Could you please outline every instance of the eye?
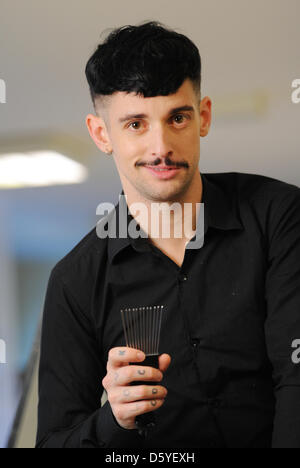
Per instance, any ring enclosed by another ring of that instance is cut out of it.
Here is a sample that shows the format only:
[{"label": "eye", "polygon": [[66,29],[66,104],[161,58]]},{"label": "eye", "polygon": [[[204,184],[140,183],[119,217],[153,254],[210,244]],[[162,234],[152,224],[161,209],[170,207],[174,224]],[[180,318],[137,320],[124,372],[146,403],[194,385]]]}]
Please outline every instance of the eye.
[{"label": "eye", "polygon": [[172,119],[173,120],[175,121],[176,118],[176,123],[178,123],[179,124],[184,122],[184,120],[188,119],[188,116],[187,116],[183,114],[177,114],[173,116]]},{"label": "eye", "polygon": [[133,121],[135,122],[131,122],[128,126],[128,128],[133,128],[133,130],[139,130],[140,128],[140,126],[141,122],[139,121]]}]

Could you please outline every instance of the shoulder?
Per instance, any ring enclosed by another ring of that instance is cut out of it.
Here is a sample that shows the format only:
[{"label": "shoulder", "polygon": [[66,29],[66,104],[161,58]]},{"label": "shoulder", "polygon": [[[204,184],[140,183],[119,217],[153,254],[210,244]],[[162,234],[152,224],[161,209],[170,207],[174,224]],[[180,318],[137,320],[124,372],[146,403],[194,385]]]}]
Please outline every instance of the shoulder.
[{"label": "shoulder", "polygon": [[295,185],[279,179],[257,174],[237,173],[238,190],[240,195],[246,195],[251,200],[260,199],[264,199],[267,201],[273,201],[279,202],[290,195],[294,195],[296,196],[300,194],[300,188]]},{"label": "shoulder", "polygon": [[229,172],[225,173],[207,173],[203,174],[208,180],[217,184],[229,192],[235,192],[239,199],[247,198],[249,200],[258,197],[265,196],[270,199],[285,197],[289,194],[294,194],[296,195],[300,193],[300,188],[296,185],[274,178],[259,174],[236,172]]},{"label": "shoulder", "polygon": [[273,206],[278,207],[297,200],[300,196],[300,188],[296,185],[274,178],[259,174],[255,174],[238,172],[230,172],[226,173],[210,173],[204,174],[208,180],[215,183],[234,198],[241,206],[250,205],[257,208],[270,208]]},{"label": "shoulder", "polygon": [[276,178],[268,177],[263,175],[239,173],[237,176],[237,191],[241,209],[247,205],[252,212],[257,212],[258,218],[261,217],[268,222],[270,227],[288,214],[298,210],[300,216],[300,189],[298,186]]},{"label": "shoulder", "polygon": [[268,234],[270,236],[284,225],[290,226],[300,222],[300,188],[296,185],[274,178],[258,174],[235,172],[229,172],[227,173],[216,173],[204,174],[210,182],[212,182],[222,189],[223,193],[231,202],[231,204],[236,206],[242,223],[246,228],[251,225],[259,226],[261,231]]},{"label": "shoulder", "polygon": [[51,272],[51,276],[61,279],[65,284],[72,284],[72,289],[82,281],[88,280],[92,284],[92,279],[96,276],[100,265],[106,262],[107,252],[107,238],[98,238],[96,226],[85,235],[67,254],[56,263]]}]

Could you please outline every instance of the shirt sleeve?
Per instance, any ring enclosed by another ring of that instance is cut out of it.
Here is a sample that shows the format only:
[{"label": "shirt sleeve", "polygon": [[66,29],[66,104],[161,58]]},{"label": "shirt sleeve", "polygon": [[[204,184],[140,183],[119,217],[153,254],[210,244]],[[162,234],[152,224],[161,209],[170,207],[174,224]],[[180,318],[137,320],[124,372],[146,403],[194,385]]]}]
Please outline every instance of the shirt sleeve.
[{"label": "shirt sleeve", "polygon": [[271,228],[269,249],[268,268],[266,279],[265,297],[267,305],[267,318],[265,324],[265,331],[267,350],[273,369],[273,377],[276,400],[276,409],[275,413],[272,444],[273,448],[300,448],[300,365],[293,357],[294,352],[293,343],[300,338],[300,189],[293,189],[284,198],[273,214],[270,223]]},{"label": "shirt sleeve", "polygon": [[106,368],[101,361],[99,348],[96,337],[91,321],[83,312],[55,269],[51,273],[46,294],[43,317],[39,373],[39,388],[38,427],[36,441],[36,448],[100,448],[137,447],[141,446],[141,439],[137,430],[127,430],[121,427],[115,419],[108,400],[101,408],[101,397],[103,393],[102,380],[106,373]]}]

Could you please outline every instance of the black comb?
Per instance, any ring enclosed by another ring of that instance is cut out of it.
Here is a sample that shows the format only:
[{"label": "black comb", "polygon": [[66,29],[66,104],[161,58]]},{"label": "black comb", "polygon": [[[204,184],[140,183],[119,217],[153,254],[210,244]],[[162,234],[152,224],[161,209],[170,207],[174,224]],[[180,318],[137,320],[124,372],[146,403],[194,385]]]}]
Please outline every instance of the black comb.
[{"label": "black comb", "polygon": [[[161,327],[163,306],[147,306],[135,308],[127,308],[121,311],[122,320],[126,342],[126,346],[131,348],[138,349],[144,352],[146,356],[145,361],[131,364],[152,367],[159,369],[159,347]],[[136,416],[136,424],[140,435],[145,438],[150,430],[154,428],[156,424],[156,420],[154,412],[150,412]],[[134,381],[130,385],[158,385],[159,383],[151,381]]]}]

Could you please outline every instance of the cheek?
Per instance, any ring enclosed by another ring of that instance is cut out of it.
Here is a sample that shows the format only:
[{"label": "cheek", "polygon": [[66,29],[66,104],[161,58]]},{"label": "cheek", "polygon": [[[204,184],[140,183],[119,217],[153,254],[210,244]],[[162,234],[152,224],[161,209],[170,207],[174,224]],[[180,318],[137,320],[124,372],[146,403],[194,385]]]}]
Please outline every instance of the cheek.
[{"label": "cheek", "polygon": [[181,134],[179,133],[178,137],[183,141],[184,141],[190,145],[188,146],[194,146],[196,145],[198,140],[200,137],[200,131],[197,125],[191,125],[184,129],[184,130]]},{"label": "cheek", "polygon": [[181,152],[184,148],[186,153],[195,153],[200,146],[200,137],[197,129],[193,128],[189,129],[183,134],[179,137],[178,142],[179,147],[180,145],[181,150]]},{"label": "cheek", "polygon": [[143,152],[139,149],[137,145],[127,141],[127,142],[118,141],[118,144],[114,148],[114,156],[116,165],[125,173],[129,173],[135,169],[135,162],[140,161],[143,156]]},{"label": "cheek", "polygon": [[138,138],[131,138],[127,136],[121,135],[115,139],[116,143],[114,147],[115,153],[117,154],[121,164],[131,166],[142,158],[147,154],[147,145],[144,139]]}]

